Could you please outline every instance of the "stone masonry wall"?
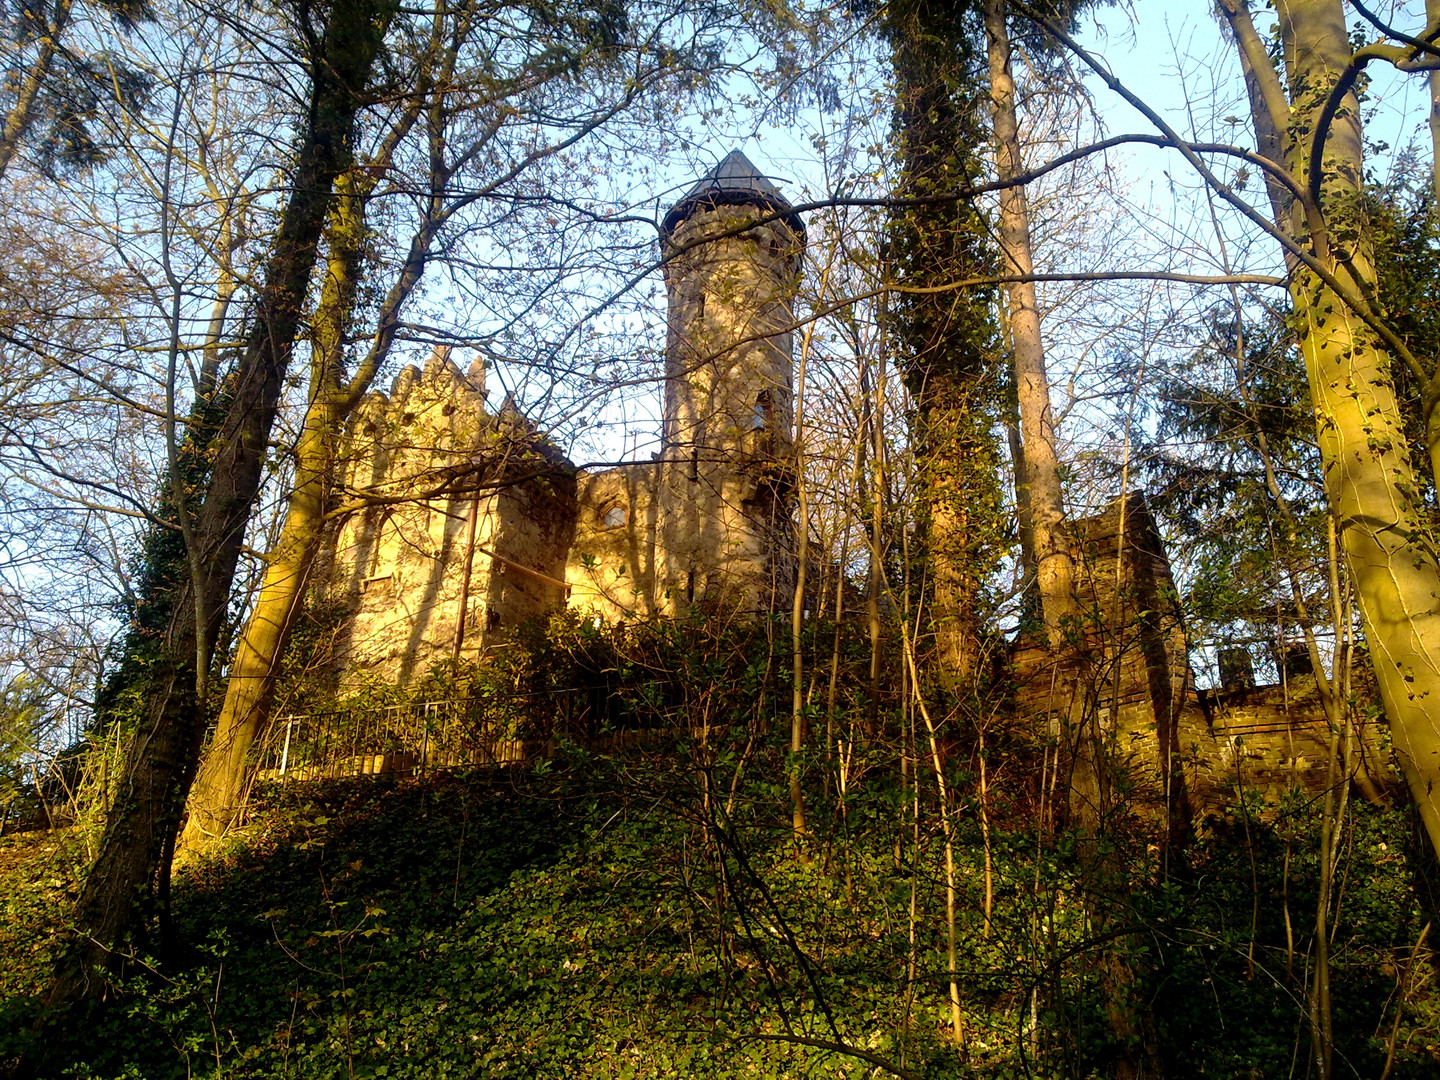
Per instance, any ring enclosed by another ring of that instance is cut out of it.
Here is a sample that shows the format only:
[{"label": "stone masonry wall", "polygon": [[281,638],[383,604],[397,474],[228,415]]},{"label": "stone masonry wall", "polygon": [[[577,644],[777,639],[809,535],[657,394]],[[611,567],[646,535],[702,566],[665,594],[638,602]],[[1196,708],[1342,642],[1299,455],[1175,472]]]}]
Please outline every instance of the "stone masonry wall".
[{"label": "stone masonry wall", "polygon": [[[396,378],[389,395],[374,393],[363,403],[350,427],[344,497],[371,502],[339,525],[325,592],[344,612],[332,659],[337,675],[350,684],[368,677],[406,683],[457,652],[469,660],[504,639],[506,628],[521,619],[565,604],[565,564],[574,534],[575,490],[573,474],[557,456],[549,455],[519,414],[487,415],[478,371],[464,376],[439,350],[423,369],[408,368]],[[458,632],[462,605],[467,615],[463,636]]]},{"label": "stone masonry wall", "polygon": [[[1080,540],[1077,585],[1083,613],[1070,632],[1077,637],[1086,662],[1080,676],[1085,720],[1108,738],[1111,756],[1132,774],[1139,800],[1177,813],[1190,807],[1176,757],[1187,736],[1193,737],[1184,708],[1190,685],[1186,640],[1168,564],[1153,521],[1140,495],[1118,499],[1098,517],[1073,523]],[[1026,636],[1012,652],[1016,713],[1057,734],[1070,708],[1067,674],[1055,672],[1044,640]]]},{"label": "stone masonry wall", "polygon": [[701,201],[691,207],[665,242],[669,319],[664,411],[664,466],[660,476],[656,567],[660,608],[668,614],[699,600],[715,609],[746,613],[772,610],[776,586],[783,588],[788,564],[793,415],[791,302],[796,286],[804,239],[782,218],[746,228],[766,212],[760,205],[708,204]]},{"label": "stone masonry wall", "polygon": [[657,548],[659,493],[665,462],[636,463],[579,477],[576,533],[565,571],[571,589],[569,603],[612,622],[635,617],[652,617],[661,614],[663,604]]},{"label": "stone masonry wall", "polygon": [[699,181],[667,214],[662,225],[662,252],[669,307],[661,455],[654,459],[582,476],[512,408],[487,415],[482,372],[461,373],[439,349],[425,368],[402,371],[389,395],[371,394],[350,426],[345,496],[368,503],[337,528],[322,591],[342,612],[333,658],[336,674],[352,683],[369,677],[406,683],[450,657],[472,660],[501,645],[517,621],[567,604],[607,620],[673,615],[699,603],[709,612],[743,618],[774,609],[793,576],[790,515],[793,475],[792,302],[804,253],[805,227],[772,182],[735,150]]},{"label": "stone masonry wall", "polygon": [[[1273,801],[1295,786],[1315,793],[1327,785],[1330,733],[1312,681],[1292,680],[1288,688],[1258,687],[1225,694],[1195,690],[1188,663],[1188,643],[1168,559],[1142,496],[1117,499],[1102,515],[1072,523],[1081,545],[1079,585],[1085,613],[1075,629],[1087,658],[1085,717],[1107,738],[1113,758],[1131,776],[1135,802],[1170,820],[1221,810],[1240,787],[1259,790]],[[1041,729],[1057,733],[1070,705],[1056,691],[1065,681],[1056,673],[1043,641],[1026,636],[1011,652],[1015,714]],[[1362,783],[1382,786],[1385,765],[1374,727],[1356,739],[1352,765]]]}]

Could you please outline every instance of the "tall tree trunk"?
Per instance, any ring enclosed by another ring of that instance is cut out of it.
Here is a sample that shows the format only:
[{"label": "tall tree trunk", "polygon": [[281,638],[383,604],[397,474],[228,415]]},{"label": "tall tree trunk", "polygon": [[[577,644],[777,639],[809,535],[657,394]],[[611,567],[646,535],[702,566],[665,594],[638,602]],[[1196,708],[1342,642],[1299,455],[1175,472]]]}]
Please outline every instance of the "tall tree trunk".
[{"label": "tall tree trunk", "polygon": [[[1320,207],[1289,199],[1279,207],[1275,222],[1290,242],[1291,297],[1316,420],[1326,494],[1359,604],[1367,643],[1398,757],[1433,848],[1440,847],[1440,723],[1435,719],[1440,693],[1440,572],[1411,462],[1390,371],[1391,356],[1356,310],[1375,288],[1363,208],[1363,132],[1359,104],[1351,92],[1325,129]],[[1303,186],[1307,183],[1312,143],[1325,102],[1352,58],[1341,0],[1282,0],[1277,6],[1286,50],[1283,82],[1240,0],[1227,0],[1222,6],[1250,77],[1252,113],[1257,132],[1282,132],[1287,165]]]},{"label": "tall tree trunk", "polygon": [[[1096,674],[1084,644],[1086,627],[1079,625],[1075,548],[1066,517],[1036,288],[1032,280],[1016,280],[1003,287],[1007,300],[1004,323],[1008,330],[1019,436],[1015,467],[1023,555],[1030,564],[1055,676],[1052,681],[1055,710],[1062,718],[1061,744],[1070,760],[1060,767],[1070,773],[1071,812],[1093,834],[1106,814],[1106,735],[1087,714],[1088,690]],[[983,0],[997,179],[1007,182],[1024,173],[1005,0]],[[1035,274],[1026,187],[1016,184],[1000,190],[997,234],[1008,273],[1022,279]]]},{"label": "tall tree trunk", "polygon": [[[1023,606],[1023,618],[1027,621],[1033,620],[1039,613],[1036,579],[1036,560],[1029,502],[1030,487],[1025,475],[1026,462],[1021,434],[1018,394],[1014,383],[1013,373],[1007,393],[1005,427],[1013,474],[1013,487],[1016,509],[1017,538],[1019,542],[1021,583],[1019,589]],[[1002,305],[1002,340],[1007,351],[1013,349]]]},{"label": "tall tree trunk", "polygon": [[75,907],[75,937],[59,963],[49,996],[53,1003],[105,990],[97,971],[116,961],[139,915],[136,902],[168,875],[169,859],[205,731],[204,686],[249,518],[261,482],[270,435],[336,178],[349,165],[351,139],[364,88],[396,6],[389,0],[338,0],[325,9],[324,27],[303,28],[316,46],[309,60],[310,96],[292,184],[262,281],[253,327],[235,371],[226,383],[227,411],[211,449],[209,478],[186,534],[191,577],[185,584],[151,683],[151,702],[127,754],[121,787]]},{"label": "tall tree trunk", "polygon": [[[278,544],[269,556],[265,583],[238,650],[214,740],[202,764],[182,845],[188,847],[227,830],[247,786],[248,752],[266,728],[274,698],[275,671],[303,604],[306,579],[319,550],[326,519],[335,508],[326,505],[342,426],[367,392],[395,341],[402,311],[423,278],[440,231],[459,210],[502,189],[528,167],[575,144],[634,100],[639,88],[630,86],[622,97],[552,143],[537,146],[482,185],[460,192],[451,185],[457,172],[475,159],[515,114],[507,108],[495,109],[464,145],[452,148],[448,139],[455,115],[451,92],[462,47],[476,27],[475,8],[464,7],[434,12],[429,43],[414,92],[370,162],[343,177],[332,220],[328,273],[314,320],[310,404],[297,453],[297,482]],[[428,186],[419,226],[411,237],[405,261],[380,305],[369,347],[348,383],[341,385],[344,339],[363,271],[366,201],[379,176],[388,168],[396,151],[423,116],[428,153]],[[455,654],[458,658],[464,635],[464,619],[457,622]],[[494,106],[494,99],[468,100],[467,109]],[[478,497],[471,502],[471,546]]]},{"label": "tall tree trunk", "polygon": [[[313,322],[309,405],[296,451],[296,473],[279,539],[267,558],[266,576],[233,661],[215,734],[201,765],[180,847],[191,850],[205,839],[226,833],[247,787],[248,754],[268,722],[279,664],[304,601],[307,580],[323,539],[340,435],[347,419],[364,396],[391,349],[401,310],[421,280],[443,218],[444,169],[434,175],[428,206],[400,274],[381,305],[377,328],[368,352],[348,382],[343,381],[345,344],[366,257],[366,204],[379,175],[419,117],[432,86],[426,78],[412,106],[398,120],[373,164],[344,173],[339,179],[331,217],[326,276]],[[429,102],[433,121],[442,122],[439,98]],[[451,50],[441,74],[448,77],[456,55]]]},{"label": "tall tree trunk", "polygon": [[[889,248],[899,286],[888,313],[897,352],[916,406],[914,423],[921,519],[927,548],[928,614],[934,635],[937,675],[950,694],[963,697],[976,689],[979,651],[979,584],[996,562],[999,503],[996,427],[999,381],[993,378],[996,336],[990,297],[979,293],[942,294],[907,291],[933,285],[990,262],[989,236],[970,205],[939,202],[898,212],[891,222]],[[897,102],[894,126],[904,195],[921,197],[954,189],[982,171],[976,148],[983,146],[975,52],[959,20],[944,11],[907,0],[888,7],[886,31],[893,44]]]},{"label": "tall tree trunk", "polygon": [[[1036,288],[1033,281],[1019,280],[1006,285],[1008,322],[1023,459],[1020,502],[1028,512],[1028,530],[1045,627],[1052,649],[1059,650],[1076,612],[1074,553],[1066,521]],[[1009,181],[1023,172],[1006,15],[1004,0],[984,0],[982,5],[986,34],[998,180]],[[1034,273],[1028,202],[1024,185],[1003,188],[999,196],[998,236],[1009,274],[1028,277]]]},{"label": "tall tree trunk", "polygon": [[[799,533],[791,616],[792,687],[789,785],[792,813],[792,830],[797,843],[806,832],[806,818],[804,802],[802,757],[808,740],[808,722],[805,705],[803,636],[809,553],[808,485],[805,474],[806,371],[814,324],[806,327],[796,379],[795,408],[794,462]],[[825,292],[822,278],[821,295]]]},{"label": "tall tree trunk", "polygon": [[301,605],[309,572],[320,546],[334,470],[337,436],[345,415],[345,393],[340,383],[346,327],[353,307],[364,250],[364,199],[373,182],[352,172],[339,177],[329,231],[327,272],[313,324],[310,402],[295,453],[295,478],[278,541],[270,552],[259,596],[246,624],[229,671],[224,701],[208,751],[200,765],[180,849],[192,848],[204,838],[223,835],[230,825],[244,791],[246,760],[272,698],[280,660]]},{"label": "tall tree trunk", "polygon": [[[873,736],[878,721],[880,700],[880,679],[883,663],[883,628],[880,605],[884,584],[884,521],[886,485],[885,452],[882,417],[885,406],[885,384],[883,367],[871,386],[869,354],[862,351],[859,360],[859,379],[861,412],[860,445],[857,451],[857,474],[865,488],[857,492],[862,506],[868,507],[868,520],[862,524],[868,528],[868,547],[866,601],[866,619],[869,641],[869,661],[867,683],[867,719]],[[867,455],[870,467],[866,469]]]},{"label": "tall tree trunk", "polygon": [[[1098,717],[1088,715],[1092,687],[1100,675],[1088,649],[1077,593],[1075,546],[1067,526],[1036,287],[1028,278],[1035,273],[1026,187],[1018,184],[1000,190],[998,234],[1008,273],[1020,279],[1006,285],[1008,324],[1021,443],[1017,471],[1017,502],[1023,510],[1040,609],[1049,647],[1057,709],[1063,720],[1062,745],[1070,755],[1070,802],[1073,815],[1090,835],[1081,849],[1086,879],[1086,907],[1098,936],[1105,937],[1116,924],[1130,921],[1131,906],[1126,868],[1106,848],[1103,837],[1112,789],[1109,737]],[[1102,947],[1099,962],[1107,1019],[1115,1045],[1114,1074],[1121,1080],[1160,1075],[1157,1056],[1152,1052],[1149,1021],[1138,1001],[1135,952],[1127,934]],[[982,0],[988,59],[997,180],[1010,181],[1024,173],[1005,0]],[[1125,547],[1122,518],[1121,558]]]}]

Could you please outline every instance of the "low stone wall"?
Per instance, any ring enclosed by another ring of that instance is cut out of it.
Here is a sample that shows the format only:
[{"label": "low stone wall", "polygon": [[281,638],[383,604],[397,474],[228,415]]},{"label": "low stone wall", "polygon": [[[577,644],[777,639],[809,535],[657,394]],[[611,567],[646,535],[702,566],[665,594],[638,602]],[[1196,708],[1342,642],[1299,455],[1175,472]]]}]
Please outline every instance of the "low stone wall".
[{"label": "low stone wall", "polygon": [[[1292,789],[1300,789],[1317,796],[1331,784],[1330,762],[1332,734],[1312,676],[1287,685],[1262,686],[1231,691],[1199,691],[1187,705],[1193,741],[1183,749],[1192,788],[1209,808],[1225,804],[1239,788],[1257,790],[1273,802]],[[1349,742],[1347,766],[1344,742],[1337,742],[1337,779],[1347,775],[1366,789],[1383,789],[1389,785],[1383,723],[1355,717]]]}]

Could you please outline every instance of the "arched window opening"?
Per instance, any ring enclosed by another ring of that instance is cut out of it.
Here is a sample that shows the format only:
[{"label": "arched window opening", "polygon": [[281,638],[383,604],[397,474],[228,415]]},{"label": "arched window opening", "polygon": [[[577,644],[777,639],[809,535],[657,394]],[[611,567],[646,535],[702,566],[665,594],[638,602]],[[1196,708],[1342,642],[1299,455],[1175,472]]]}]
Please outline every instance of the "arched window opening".
[{"label": "arched window opening", "polygon": [[624,526],[627,522],[628,517],[626,505],[617,502],[611,504],[601,512],[601,525],[606,528],[616,528]]}]

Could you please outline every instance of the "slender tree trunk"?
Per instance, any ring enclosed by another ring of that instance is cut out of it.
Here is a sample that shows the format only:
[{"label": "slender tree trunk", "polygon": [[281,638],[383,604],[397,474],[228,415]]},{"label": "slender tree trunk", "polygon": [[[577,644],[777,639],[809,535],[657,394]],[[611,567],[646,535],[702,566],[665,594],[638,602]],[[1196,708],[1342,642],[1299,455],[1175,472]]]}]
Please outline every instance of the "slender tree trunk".
[{"label": "slender tree trunk", "polygon": [[[1087,685],[1092,676],[1082,645],[1084,628],[1079,626],[1074,545],[1067,525],[1036,289],[1033,281],[1019,280],[1004,286],[1007,299],[1005,321],[1012,353],[1013,383],[1020,438],[1016,466],[1017,505],[1021,510],[1022,539],[1034,572],[1035,590],[1054,668],[1054,705],[1064,720],[1060,739],[1070,758],[1071,804],[1078,819],[1093,833],[1104,815],[1101,771],[1105,768],[1103,737],[1086,718]],[[983,0],[997,179],[1009,181],[1023,172],[1005,0]],[[1001,190],[997,233],[1009,273],[1025,277],[1034,273],[1028,202],[1023,184]]]},{"label": "slender tree trunk", "polygon": [[914,705],[926,725],[931,764],[933,768],[944,847],[946,899],[946,956],[952,1035],[957,1045],[963,1044],[964,1032],[962,1011],[958,985],[957,912],[957,874],[954,853],[954,828],[949,802],[949,789],[944,772],[944,764],[940,751],[937,730],[920,688],[920,679],[907,619],[902,628],[902,648]]},{"label": "slender tree trunk", "polygon": [[[1076,613],[1074,555],[1066,523],[1036,287],[1032,281],[1015,281],[1005,287],[1024,469],[1017,483],[1024,491],[1019,501],[1026,510],[1042,612],[1052,649],[1060,650]],[[983,0],[983,10],[986,34],[998,180],[1010,180],[1023,171],[1004,0]],[[998,234],[1010,274],[1029,276],[1034,273],[1028,204],[1023,184],[1000,191]]]},{"label": "slender tree trunk", "polygon": [[994,901],[994,879],[993,852],[989,820],[989,808],[988,751],[985,738],[985,730],[983,725],[979,728],[977,744],[978,778],[977,807],[982,836],[984,888],[982,936],[988,939],[991,933]]},{"label": "slender tree trunk", "polygon": [[[837,730],[837,705],[843,634],[845,623],[845,587],[847,582],[845,570],[849,555],[849,522],[848,515],[841,518],[841,537],[840,552],[835,579],[835,603],[830,668],[826,697],[826,757],[833,757]],[[851,464],[847,497],[853,498],[857,491],[860,480],[859,461],[859,446],[850,458]]]},{"label": "slender tree trunk", "polygon": [[[1036,560],[1030,504],[1030,486],[1026,476],[1026,460],[1021,432],[1020,412],[1012,365],[1012,377],[1007,392],[1005,427],[1012,468],[1016,515],[1017,536],[1020,548],[1021,592],[1025,618],[1033,619],[1039,611],[1039,599],[1036,590]],[[1004,347],[1013,354],[1013,347],[1005,305],[999,306]]]},{"label": "slender tree trunk", "polygon": [[[1066,518],[1036,289],[1033,281],[1019,280],[1004,286],[1021,444],[1017,469],[1017,504],[1023,508],[1039,603],[1054,670],[1051,681],[1063,721],[1062,744],[1071,756],[1071,811],[1091,835],[1083,849],[1089,914],[1099,933],[1125,918],[1130,906],[1126,870],[1099,843],[1110,802],[1108,737],[1100,717],[1087,715],[1091,686],[1099,676],[1085,646],[1086,627],[1079,625],[1075,549]],[[1108,1021],[1116,1048],[1115,1072],[1121,1080],[1157,1075],[1155,1055],[1149,1052],[1147,1018],[1136,1008],[1136,965],[1126,936],[1102,950],[1099,960]],[[1024,173],[1005,0],[981,0],[988,56],[997,179],[1010,180]],[[1035,273],[1026,187],[1017,184],[999,192],[998,235],[1009,273],[1024,278]],[[1122,519],[1121,556],[1125,552]]]},{"label": "slender tree trunk", "polygon": [[[858,493],[869,510],[868,521],[869,543],[866,597],[866,622],[870,644],[867,686],[867,717],[873,733],[878,720],[883,649],[883,626],[881,618],[880,601],[884,585],[884,570],[885,448],[881,419],[884,407],[884,374],[871,385],[869,357],[862,354],[859,373],[861,401],[861,446],[858,456],[858,469],[868,490]],[[867,476],[864,462],[868,450],[870,468]]]},{"label": "slender tree trunk", "polygon": [[804,472],[805,376],[812,329],[807,327],[796,382],[795,430],[794,447],[798,518],[797,560],[791,612],[792,698],[789,775],[789,789],[792,811],[792,830],[797,841],[804,835],[806,828],[801,758],[807,742],[807,720],[805,712],[803,634],[809,549],[808,491]]},{"label": "slender tree trunk", "polygon": [[[1322,801],[1319,843],[1319,877],[1315,924],[1314,966],[1308,1002],[1312,1058],[1318,1080],[1330,1080],[1333,1073],[1333,1012],[1331,1002],[1330,909],[1334,899],[1334,877],[1346,802],[1343,792],[1349,789],[1344,760],[1348,758],[1348,722],[1342,724],[1335,708],[1327,706],[1327,718],[1330,722],[1326,786]],[[1330,573],[1336,647],[1327,694],[1327,703],[1341,699],[1343,671],[1347,662],[1345,645],[1346,631],[1340,596],[1337,538],[1332,520],[1329,530]],[[1315,666],[1316,683],[1326,683],[1322,668]]]},{"label": "slender tree trunk", "polygon": [[278,541],[267,557],[266,576],[230,667],[224,703],[190,800],[190,814],[180,844],[182,851],[193,847],[204,838],[223,835],[229,827],[244,791],[246,762],[272,698],[279,663],[302,600],[309,572],[320,546],[335,464],[335,449],[349,394],[339,385],[346,327],[352,310],[364,251],[364,200],[374,182],[351,171],[338,179],[329,232],[327,271],[313,323],[310,403],[296,449],[295,479]]}]

